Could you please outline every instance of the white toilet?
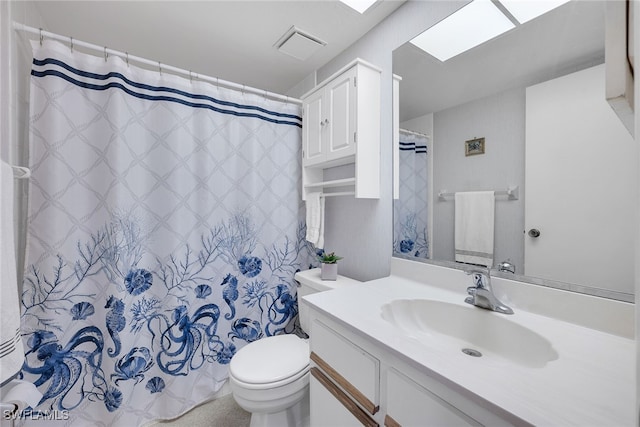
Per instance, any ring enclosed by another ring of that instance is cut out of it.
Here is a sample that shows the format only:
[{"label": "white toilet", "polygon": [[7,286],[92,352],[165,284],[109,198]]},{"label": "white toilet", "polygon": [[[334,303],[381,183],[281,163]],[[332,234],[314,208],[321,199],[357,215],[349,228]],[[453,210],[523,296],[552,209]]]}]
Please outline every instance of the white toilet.
[{"label": "white toilet", "polygon": [[[230,385],[235,400],[239,406],[252,413],[250,427],[295,427],[309,425],[309,346],[307,340],[290,334],[269,337],[250,343],[238,351],[233,357],[230,363]],[[306,271],[297,273],[296,278],[301,285],[298,289],[299,312],[300,324],[304,331],[309,333],[308,314],[305,306],[300,302],[302,296],[359,282],[341,276],[335,281],[321,281],[319,268]]]}]

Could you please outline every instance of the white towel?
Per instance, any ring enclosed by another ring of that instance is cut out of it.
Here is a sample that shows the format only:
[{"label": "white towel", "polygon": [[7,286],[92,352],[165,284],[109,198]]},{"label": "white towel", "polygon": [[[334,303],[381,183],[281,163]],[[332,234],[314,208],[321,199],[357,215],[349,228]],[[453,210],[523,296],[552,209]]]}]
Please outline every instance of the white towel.
[{"label": "white towel", "polygon": [[306,203],[306,240],[313,244],[317,248],[321,250],[324,246],[324,198],[320,192],[312,192],[307,194]]},{"label": "white towel", "polygon": [[18,294],[14,240],[13,201],[14,193],[13,189],[14,185],[13,171],[12,167],[4,162],[1,162],[0,181],[0,385],[14,376],[21,370],[24,359],[24,351],[20,331],[20,308]]},{"label": "white towel", "polygon": [[482,191],[480,192],[473,192],[455,193],[455,260],[459,262],[482,265],[490,267],[493,265],[494,237],[495,195],[493,191]]}]

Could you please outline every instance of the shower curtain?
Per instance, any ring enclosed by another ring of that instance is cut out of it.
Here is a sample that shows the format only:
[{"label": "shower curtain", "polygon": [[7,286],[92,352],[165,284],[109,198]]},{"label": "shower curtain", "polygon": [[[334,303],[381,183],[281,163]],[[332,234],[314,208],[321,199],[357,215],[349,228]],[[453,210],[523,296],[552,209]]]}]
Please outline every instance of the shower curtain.
[{"label": "shower curtain", "polygon": [[400,130],[399,149],[399,198],[394,201],[394,252],[424,258],[430,258],[428,230],[428,216],[429,212],[427,147],[428,137]]},{"label": "shower curtain", "polygon": [[35,384],[44,395],[39,405],[25,416],[30,419],[69,419],[65,425],[139,425],[154,419],[173,418],[213,396],[228,376],[228,365],[234,353],[248,343],[270,335],[295,332],[297,311],[295,272],[310,265],[312,250],[305,242],[304,213],[300,193],[301,126],[300,107],[136,67],[116,57],[100,58],[76,52],[57,42],[33,43],[34,54],[30,91],[30,194],[27,239],[27,262],[22,299],[22,323],[26,357],[21,375]]}]

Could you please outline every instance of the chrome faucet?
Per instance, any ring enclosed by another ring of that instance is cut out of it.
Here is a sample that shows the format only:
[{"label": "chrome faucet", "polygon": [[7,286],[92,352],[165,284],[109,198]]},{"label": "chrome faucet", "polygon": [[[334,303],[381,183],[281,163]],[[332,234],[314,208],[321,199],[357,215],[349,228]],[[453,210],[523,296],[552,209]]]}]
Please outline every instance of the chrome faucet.
[{"label": "chrome faucet", "polygon": [[492,291],[490,281],[490,268],[475,267],[465,271],[465,273],[473,276],[473,286],[467,288],[467,292],[470,296],[465,299],[465,302],[481,308],[487,309],[505,314],[514,314],[513,310],[499,301]]}]

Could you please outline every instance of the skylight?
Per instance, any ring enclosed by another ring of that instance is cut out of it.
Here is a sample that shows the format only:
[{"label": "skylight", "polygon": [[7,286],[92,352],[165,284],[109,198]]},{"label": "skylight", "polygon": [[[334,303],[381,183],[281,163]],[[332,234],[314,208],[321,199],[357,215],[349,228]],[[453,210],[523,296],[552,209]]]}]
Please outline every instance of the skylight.
[{"label": "skylight", "polygon": [[548,12],[570,1],[571,0],[499,0],[518,21],[518,22],[522,24]]},{"label": "skylight", "polygon": [[443,62],[496,37],[503,33],[515,28],[516,24],[523,24],[560,6],[571,0],[498,0],[503,7],[511,14],[511,18],[507,17],[491,0],[474,0],[413,39],[411,43]]},{"label": "skylight", "polygon": [[513,23],[489,0],[474,0],[443,20],[439,22],[412,40],[411,43],[424,50],[441,61],[445,61],[457,55],[483,43],[515,27]]},{"label": "skylight", "polygon": [[363,13],[373,5],[377,0],[339,0],[343,3],[362,14]]}]

